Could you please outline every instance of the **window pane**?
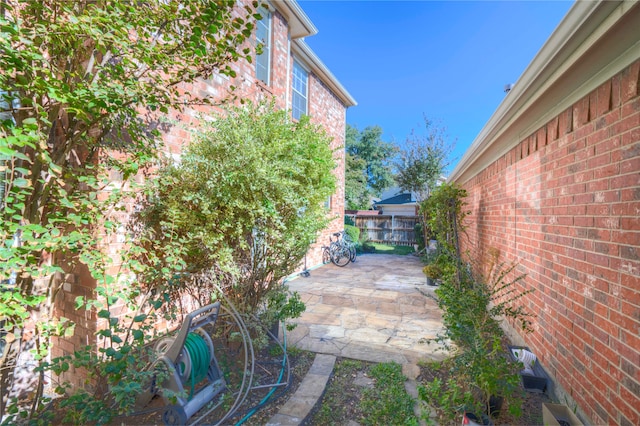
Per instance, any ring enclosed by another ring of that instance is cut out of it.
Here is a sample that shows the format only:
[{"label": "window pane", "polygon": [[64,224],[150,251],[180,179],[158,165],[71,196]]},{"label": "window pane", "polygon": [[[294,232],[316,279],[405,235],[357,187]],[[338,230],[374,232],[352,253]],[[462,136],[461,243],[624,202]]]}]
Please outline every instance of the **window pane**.
[{"label": "window pane", "polygon": [[266,84],[269,84],[270,54],[271,47],[270,42],[270,31],[271,15],[269,11],[260,7],[259,12],[263,19],[257,22],[256,35],[256,43],[262,44],[262,54],[256,56],[256,78]]},{"label": "window pane", "polygon": [[298,63],[294,61],[293,71],[292,92],[292,117],[299,120],[301,116],[307,114],[307,95],[308,73]]}]

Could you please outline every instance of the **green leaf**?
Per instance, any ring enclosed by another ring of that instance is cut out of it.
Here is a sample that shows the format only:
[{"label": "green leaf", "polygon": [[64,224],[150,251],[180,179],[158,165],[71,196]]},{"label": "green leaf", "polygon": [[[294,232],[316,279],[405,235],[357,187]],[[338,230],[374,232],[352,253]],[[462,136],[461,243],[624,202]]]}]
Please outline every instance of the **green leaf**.
[{"label": "green leaf", "polygon": [[133,318],[133,322],[142,322],[147,318],[147,314],[141,314],[139,315],[138,315]]}]

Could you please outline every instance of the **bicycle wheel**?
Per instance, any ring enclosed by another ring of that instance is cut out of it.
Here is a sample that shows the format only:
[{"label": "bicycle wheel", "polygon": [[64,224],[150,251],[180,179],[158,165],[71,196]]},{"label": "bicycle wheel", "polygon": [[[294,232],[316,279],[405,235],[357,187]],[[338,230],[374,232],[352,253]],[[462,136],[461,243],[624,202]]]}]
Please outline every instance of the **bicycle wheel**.
[{"label": "bicycle wheel", "polygon": [[328,247],[323,247],[322,256],[322,262],[323,264],[327,264],[331,262],[331,258],[330,254],[329,249]]},{"label": "bicycle wheel", "polygon": [[351,262],[355,262],[357,255],[355,245],[351,244],[349,247],[350,255],[350,260]]},{"label": "bicycle wheel", "polygon": [[336,249],[330,252],[331,256],[331,261],[337,266],[342,267],[347,265],[350,261],[350,252],[348,248],[339,244]]}]

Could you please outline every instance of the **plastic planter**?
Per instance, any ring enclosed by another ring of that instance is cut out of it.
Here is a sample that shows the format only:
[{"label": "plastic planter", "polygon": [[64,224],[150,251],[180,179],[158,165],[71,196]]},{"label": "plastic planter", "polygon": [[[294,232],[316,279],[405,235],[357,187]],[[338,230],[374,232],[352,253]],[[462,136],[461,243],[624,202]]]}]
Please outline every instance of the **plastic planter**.
[{"label": "plastic planter", "polygon": [[[521,371],[520,375],[522,379],[522,383],[525,390],[531,392],[543,393],[547,390],[548,384],[548,377],[537,360],[531,369],[527,371],[525,370]],[[531,351],[528,347],[518,346],[508,346],[509,354],[514,362],[518,362],[518,358],[514,355],[514,351],[521,350]]]}]

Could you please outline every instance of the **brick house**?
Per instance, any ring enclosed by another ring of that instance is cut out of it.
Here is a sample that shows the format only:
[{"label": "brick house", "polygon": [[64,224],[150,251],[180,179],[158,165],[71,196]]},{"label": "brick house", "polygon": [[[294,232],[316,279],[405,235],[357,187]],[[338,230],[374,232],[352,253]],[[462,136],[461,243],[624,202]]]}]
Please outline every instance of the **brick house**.
[{"label": "brick house", "polygon": [[[347,108],[357,105],[354,99],[305,42],[304,38],[316,34],[317,30],[295,0],[269,2],[268,8],[259,9],[263,19],[257,23],[256,37],[264,46],[263,53],[256,58],[253,63],[239,62],[232,64],[237,77],[231,78],[220,75],[191,84],[183,84],[182,90],[211,98],[217,103],[229,98],[231,86],[236,87],[232,94],[239,99],[259,100],[274,98],[277,106],[292,111],[293,120],[307,114],[313,123],[321,125],[332,138],[337,166],[334,172],[337,178],[336,191],[327,202],[330,217],[334,218],[310,249],[306,258],[308,267],[322,263],[321,243],[329,240],[329,235],[343,229],[344,217],[344,185],[345,163],[344,150]],[[77,296],[88,296],[93,294],[95,283],[85,270],[62,278],[66,280],[56,301],[56,314],[68,318],[76,324],[75,335],[67,338],[53,338],[52,357],[71,354],[77,348],[96,341],[95,333],[101,328],[101,320],[86,312],[76,309],[74,301]],[[190,142],[190,133],[185,129],[198,125],[198,114],[220,113],[221,109],[211,106],[193,106],[181,112],[169,111],[169,118],[178,123],[165,130],[162,136],[168,153],[178,158],[183,147]],[[76,386],[82,386],[85,374],[72,368],[61,378]],[[108,251],[115,257],[124,242],[124,226],[121,233],[108,243]],[[128,216],[124,211],[119,218],[125,224]],[[126,210],[132,211],[133,205]]]},{"label": "brick house", "polygon": [[[268,2],[270,7],[259,9],[263,19],[257,23],[256,38],[264,44],[264,51],[253,63],[243,62],[232,65],[238,76],[232,79],[222,76],[216,76],[210,80],[183,87],[185,91],[193,91],[220,99],[228,95],[230,86],[236,87],[234,95],[240,98],[258,100],[274,97],[278,107],[291,110],[294,121],[302,115],[308,115],[313,123],[321,125],[333,139],[332,148],[336,150],[336,167],[337,186],[336,193],[327,200],[330,215],[335,218],[312,246],[307,257],[309,266],[322,264],[321,244],[328,242],[330,233],[342,230],[344,219],[344,178],[345,168],[344,151],[347,108],[357,105],[354,99],[306,43],[303,39],[318,33],[315,27],[295,0]],[[189,133],[182,128],[174,127],[164,138],[169,152],[178,156],[183,145],[189,142]],[[186,113],[172,116],[179,121],[189,125],[195,123],[197,113],[211,113],[211,109],[194,108]]]},{"label": "brick house", "polygon": [[518,271],[527,275],[524,286],[535,290],[522,302],[535,314],[533,334],[521,335],[510,329],[514,342],[531,347],[553,380],[560,400],[576,401],[579,415],[587,424],[640,425],[640,30],[640,3],[619,1],[607,2],[576,2],[486,124],[449,178],[467,189],[470,212],[468,240],[463,244],[480,258],[492,248],[499,250],[502,260],[518,262]]}]

